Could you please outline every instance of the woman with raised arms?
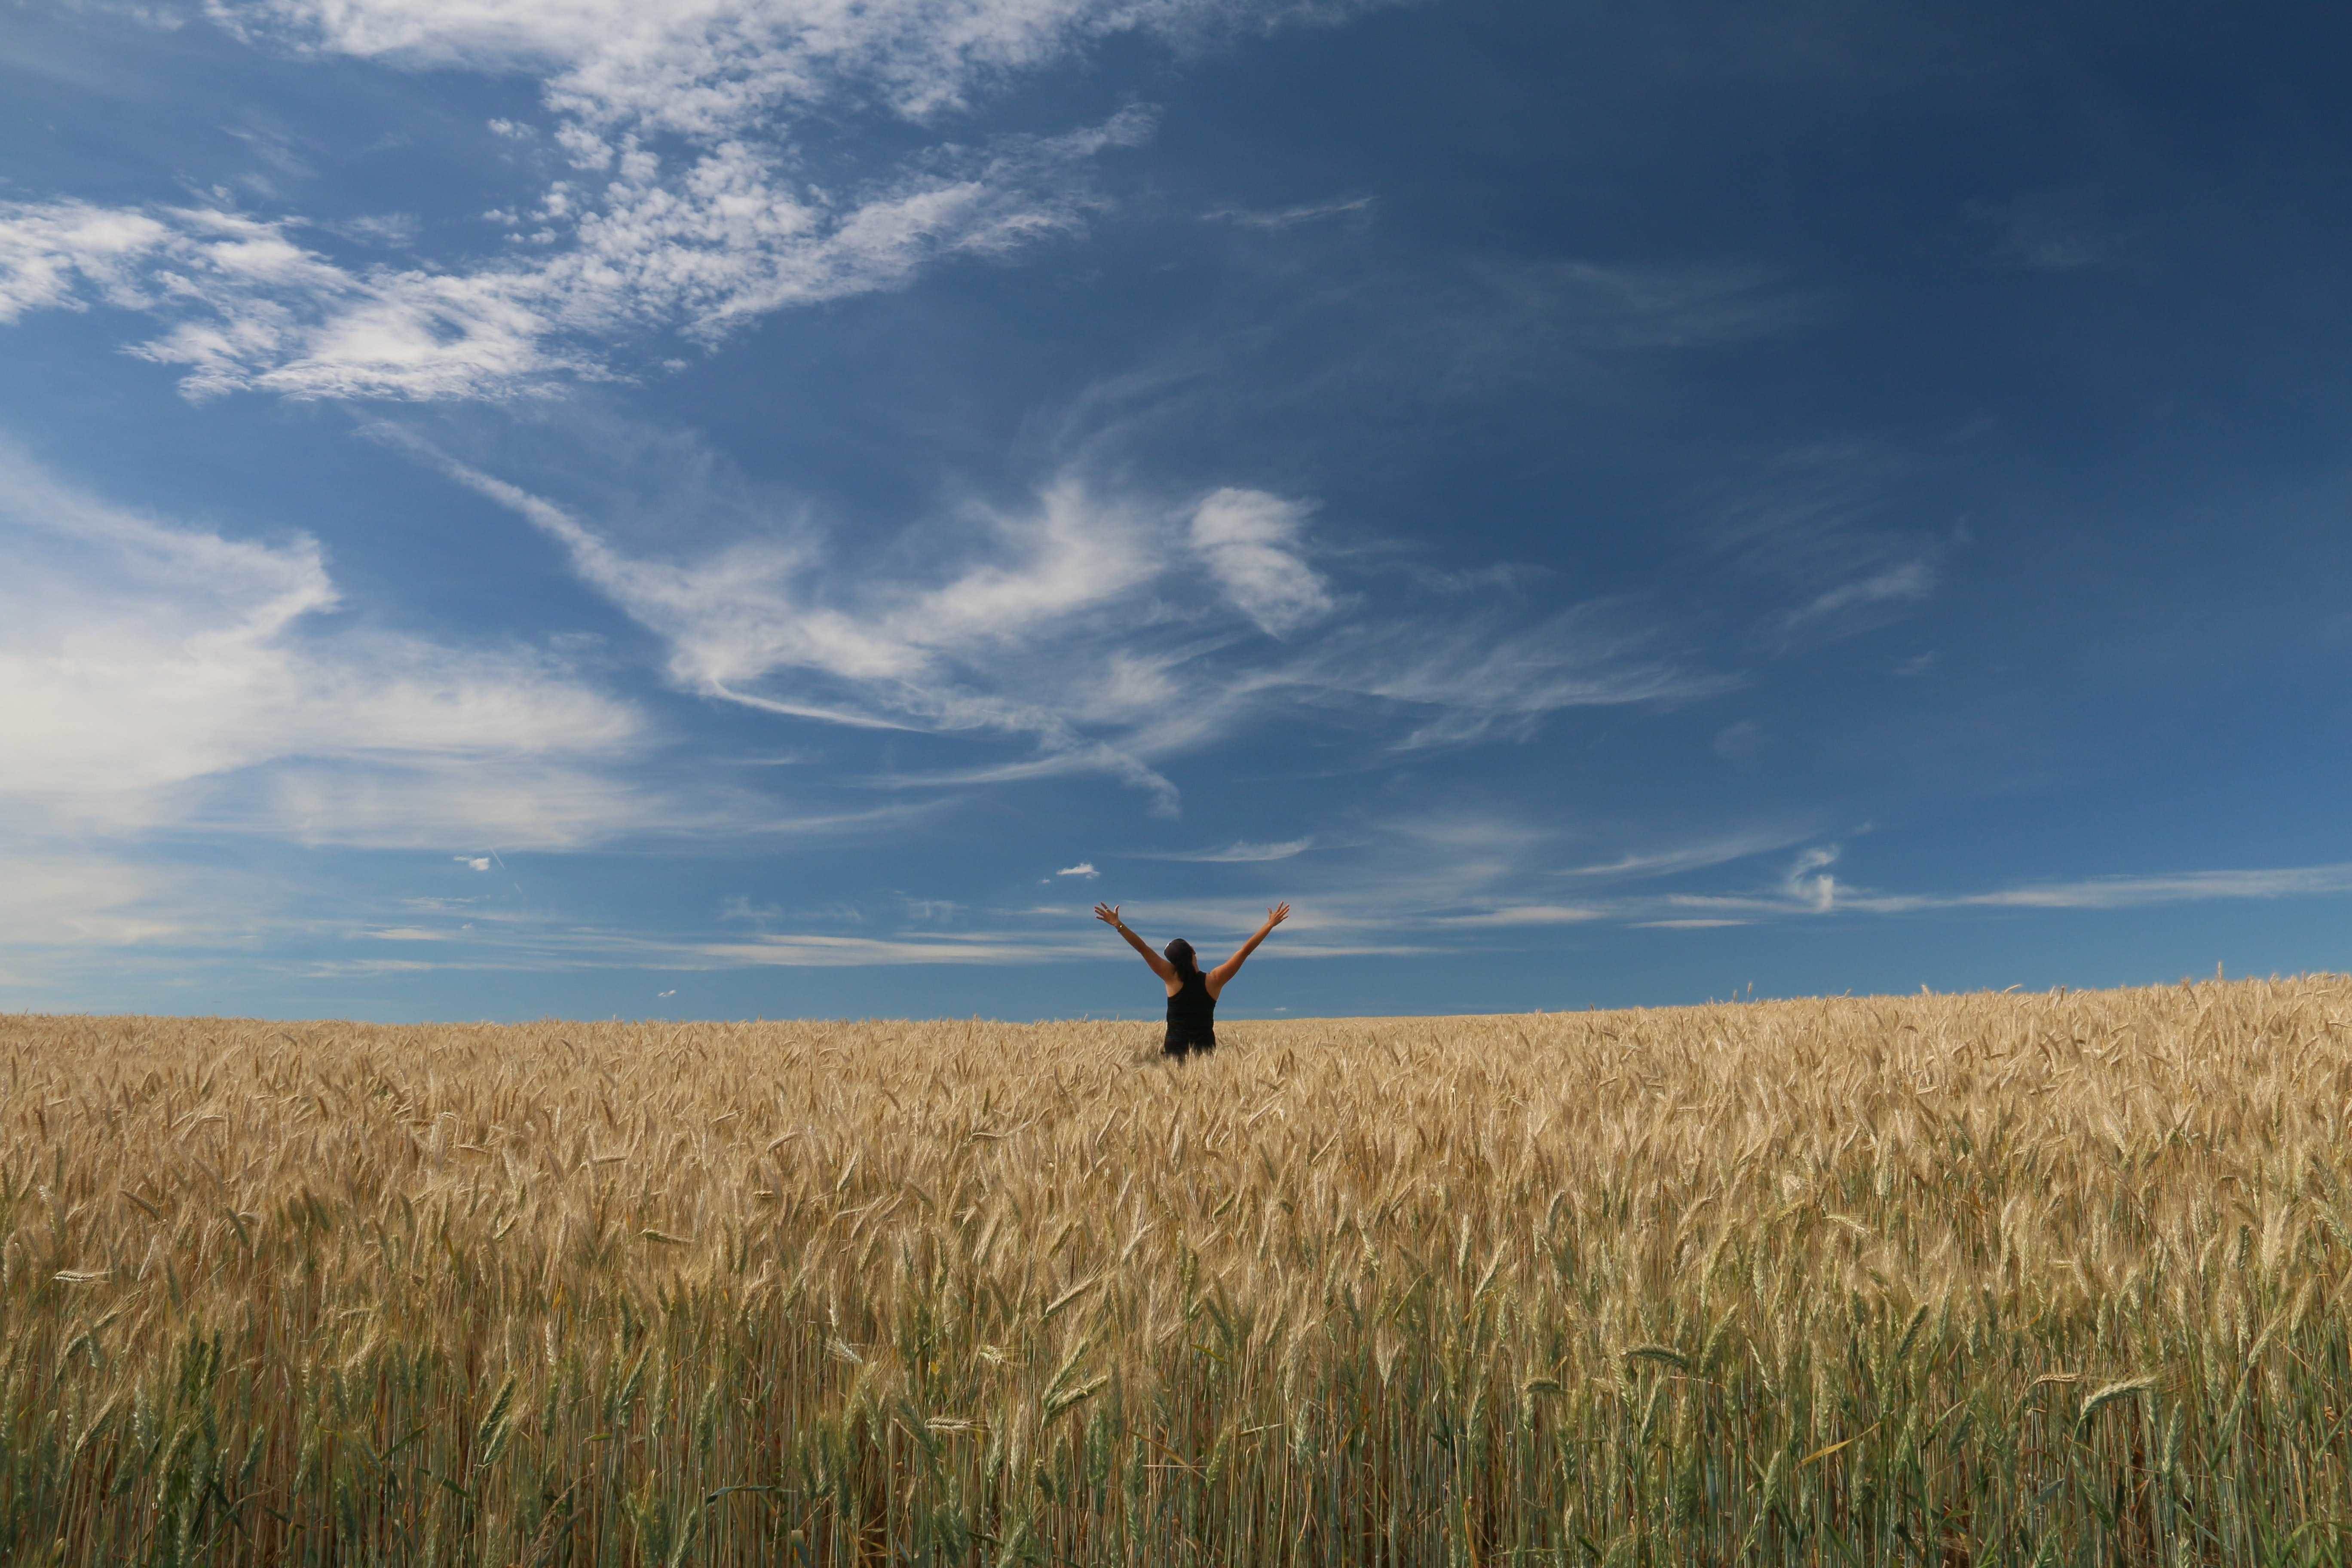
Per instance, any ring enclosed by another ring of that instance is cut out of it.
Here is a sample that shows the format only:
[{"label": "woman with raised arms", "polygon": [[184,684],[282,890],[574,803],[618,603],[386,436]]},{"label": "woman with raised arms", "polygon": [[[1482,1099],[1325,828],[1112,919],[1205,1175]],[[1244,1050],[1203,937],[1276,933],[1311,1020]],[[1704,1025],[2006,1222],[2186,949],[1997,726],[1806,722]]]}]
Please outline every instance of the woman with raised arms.
[{"label": "woman with raised arms", "polygon": [[1215,1049],[1213,1012],[1217,999],[1250,955],[1291,912],[1286,901],[1270,909],[1265,921],[1226,961],[1204,974],[1199,969],[1192,946],[1181,937],[1168,942],[1163,953],[1156,952],[1122,921],[1118,905],[1097,904],[1095,916],[1116,930],[1137,952],[1164,984],[1167,997],[1167,1028],[1162,1051],[1180,1062],[1192,1053]]}]

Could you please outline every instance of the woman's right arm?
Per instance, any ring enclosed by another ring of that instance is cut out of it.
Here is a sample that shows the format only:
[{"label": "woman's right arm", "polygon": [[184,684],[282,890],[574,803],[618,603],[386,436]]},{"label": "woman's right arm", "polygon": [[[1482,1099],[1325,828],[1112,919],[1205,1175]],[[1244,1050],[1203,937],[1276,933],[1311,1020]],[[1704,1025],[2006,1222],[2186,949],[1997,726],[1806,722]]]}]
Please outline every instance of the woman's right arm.
[{"label": "woman's right arm", "polygon": [[1166,983],[1175,979],[1174,967],[1161,955],[1155,952],[1129,929],[1126,927],[1120,918],[1118,907],[1097,903],[1095,909],[1096,917],[1113,927],[1144,960],[1157,976]]}]

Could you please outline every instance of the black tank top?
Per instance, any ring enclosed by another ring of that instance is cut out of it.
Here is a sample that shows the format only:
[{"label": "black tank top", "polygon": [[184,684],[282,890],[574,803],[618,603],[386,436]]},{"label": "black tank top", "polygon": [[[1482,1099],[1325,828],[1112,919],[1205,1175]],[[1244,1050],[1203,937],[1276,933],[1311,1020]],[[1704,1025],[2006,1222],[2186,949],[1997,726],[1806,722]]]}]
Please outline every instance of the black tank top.
[{"label": "black tank top", "polygon": [[1205,976],[1196,971],[1182,981],[1179,991],[1168,998],[1166,1018],[1171,1038],[1180,1035],[1188,1041],[1213,1039],[1213,1014],[1216,999],[1206,988]]}]

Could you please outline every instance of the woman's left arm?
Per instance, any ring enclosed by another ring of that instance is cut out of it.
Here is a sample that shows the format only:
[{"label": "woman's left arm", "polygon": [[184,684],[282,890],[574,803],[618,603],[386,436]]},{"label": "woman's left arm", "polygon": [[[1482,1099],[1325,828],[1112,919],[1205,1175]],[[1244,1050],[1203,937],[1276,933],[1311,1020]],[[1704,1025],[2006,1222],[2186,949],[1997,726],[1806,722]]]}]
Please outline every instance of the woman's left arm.
[{"label": "woman's left arm", "polygon": [[1265,922],[1230,958],[1205,976],[1207,987],[1213,996],[1218,995],[1249,957],[1278,924],[1287,919],[1291,911],[1288,904],[1284,902],[1270,910]]}]

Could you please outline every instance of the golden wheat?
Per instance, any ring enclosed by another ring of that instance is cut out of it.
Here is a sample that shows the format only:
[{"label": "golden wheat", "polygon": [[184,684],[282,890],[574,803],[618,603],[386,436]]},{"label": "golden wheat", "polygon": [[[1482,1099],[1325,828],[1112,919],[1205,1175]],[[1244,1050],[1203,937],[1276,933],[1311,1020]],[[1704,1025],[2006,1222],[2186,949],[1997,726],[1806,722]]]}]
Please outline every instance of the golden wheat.
[{"label": "golden wheat", "polygon": [[1832,1000],[1615,1013],[1230,1025],[1214,1058],[1162,1066],[1140,1025],[941,1023],[389,1027],[144,1018],[0,1018],[0,1561],[53,1563],[1208,1563],[2336,1561],[2352,1509],[2351,1218],[2352,981],[2322,977],[2095,994]]}]

